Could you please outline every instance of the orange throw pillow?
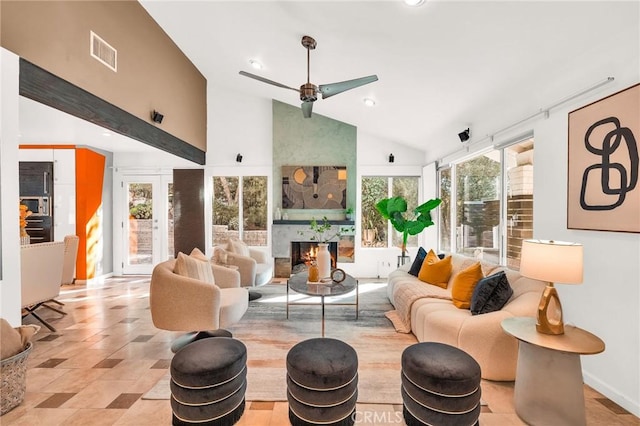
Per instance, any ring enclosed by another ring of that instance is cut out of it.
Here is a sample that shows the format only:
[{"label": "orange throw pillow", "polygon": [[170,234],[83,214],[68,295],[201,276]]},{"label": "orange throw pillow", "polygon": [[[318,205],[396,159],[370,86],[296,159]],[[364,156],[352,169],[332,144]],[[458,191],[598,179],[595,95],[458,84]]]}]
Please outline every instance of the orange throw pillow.
[{"label": "orange throw pillow", "polygon": [[454,276],[452,283],[452,294],[453,304],[460,309],[469,309],[471,300],[475,287],[480,280],[484,278],[480,263],[476,261],[476,263],[463,270]]},{"label": "orange throw pillow", "polygon": [[441,260],[438,257],[431,249],[425,259],[418,274],[418,278],[422,281],[443,288],[447,288],[449,279],[452,271],[452,260],[450,255]]}]

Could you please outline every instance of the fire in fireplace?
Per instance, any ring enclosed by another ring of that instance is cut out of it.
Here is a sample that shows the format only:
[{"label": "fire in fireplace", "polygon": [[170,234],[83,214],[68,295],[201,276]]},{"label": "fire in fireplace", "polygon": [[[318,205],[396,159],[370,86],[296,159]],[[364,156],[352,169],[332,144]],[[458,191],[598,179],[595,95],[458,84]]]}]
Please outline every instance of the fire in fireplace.
[{"label": "fire in fireplace", "polygon": [[[312,260],[315,260],[318,248],[317,242],[309,241],[291,241],[291,275],[306,271],[310,265]],[[328,250],[331,256],[331,260],[332,268],[336,268],[338,248],[338,242],[329,242]]]}]

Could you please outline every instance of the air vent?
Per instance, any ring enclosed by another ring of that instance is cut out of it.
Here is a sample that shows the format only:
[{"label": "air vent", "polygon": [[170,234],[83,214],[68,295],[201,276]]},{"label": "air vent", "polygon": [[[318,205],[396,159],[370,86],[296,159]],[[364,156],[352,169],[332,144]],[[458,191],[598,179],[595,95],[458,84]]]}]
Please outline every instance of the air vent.
[{"label": "air vent", "polygon": [[92,31],[90,33],[91,41],[90,39],[91,55],[93,57],[116,73],[117,71],[117,51],[110,45],[100,37]]}]

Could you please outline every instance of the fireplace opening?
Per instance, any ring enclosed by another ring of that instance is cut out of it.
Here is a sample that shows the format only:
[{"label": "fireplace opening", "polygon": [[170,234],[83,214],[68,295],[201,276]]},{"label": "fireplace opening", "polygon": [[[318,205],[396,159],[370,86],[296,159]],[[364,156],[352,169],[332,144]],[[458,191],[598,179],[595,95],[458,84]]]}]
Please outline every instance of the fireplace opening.
[{"label": "fireplace opening", "polygon": [[[318,247],[318,243],[311,241],[291,241],[291,274],[294,274],[307,271],[311,263],[311,261],[316,259]],[[331,265],[332,269],[337,267],[338,242],[329,242],[328,248],[331,258]]]}]

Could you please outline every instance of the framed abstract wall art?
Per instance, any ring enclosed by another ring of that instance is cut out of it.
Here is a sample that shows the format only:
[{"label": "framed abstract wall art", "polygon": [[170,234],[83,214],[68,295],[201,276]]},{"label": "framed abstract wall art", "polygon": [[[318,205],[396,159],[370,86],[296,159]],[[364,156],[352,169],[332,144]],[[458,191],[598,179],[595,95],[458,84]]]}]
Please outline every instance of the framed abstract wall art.
[{"label": "framed abstract wall art", "polygon": [[282,208],[287,209],[346,209],[347,170],[346,166],[282,166]]},{"label": "framed abstract wall art", "polygon": [[568,163],[567,228],[572,229],[612,231],[640,233],[640,199],[638,142],[640,141],[640,83],[569,113],[568,122]]}]

